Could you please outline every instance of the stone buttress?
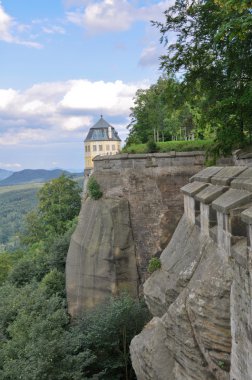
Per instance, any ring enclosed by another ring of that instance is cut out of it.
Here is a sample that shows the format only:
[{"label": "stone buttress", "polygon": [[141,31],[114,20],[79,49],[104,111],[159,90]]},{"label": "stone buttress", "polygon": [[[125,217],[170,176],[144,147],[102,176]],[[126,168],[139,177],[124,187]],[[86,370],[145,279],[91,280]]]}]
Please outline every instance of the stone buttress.
[{"label": "stone buttress", "polygon": [[154,318],[131,343],[131,357],[138,380],[252,380],[252,304],[251,300],[252,252],[252,169],[244,166],[234,167],[208,167],[191,178],[189,183],[181,188],[184,198],[184,214],[170,242],[161,255],[161,269],[153,273],[144,285],[144,293],[147,304]]}]

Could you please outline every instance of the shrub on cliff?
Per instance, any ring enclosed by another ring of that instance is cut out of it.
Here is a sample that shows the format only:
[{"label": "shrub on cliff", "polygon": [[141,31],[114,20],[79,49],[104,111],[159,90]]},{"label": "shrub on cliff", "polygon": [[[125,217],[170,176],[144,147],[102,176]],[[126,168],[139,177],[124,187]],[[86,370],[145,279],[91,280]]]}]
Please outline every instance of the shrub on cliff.
[{"label": "shrub on cliff", "polygon": [[94,177],[91,177],[88,182],[87,186],[88,192],[89,195],[92,199],[97,200],[102,197],[103,194],[101,190],[100,191],[100,186]]},{"label": "shrub on cliff", "polygon": [[150,259],[148,266],[148,272],[151,273],[152,273],[158,269],[162,268],[161,267],[161,262],[159,258],[155,257],[154,257]]}]

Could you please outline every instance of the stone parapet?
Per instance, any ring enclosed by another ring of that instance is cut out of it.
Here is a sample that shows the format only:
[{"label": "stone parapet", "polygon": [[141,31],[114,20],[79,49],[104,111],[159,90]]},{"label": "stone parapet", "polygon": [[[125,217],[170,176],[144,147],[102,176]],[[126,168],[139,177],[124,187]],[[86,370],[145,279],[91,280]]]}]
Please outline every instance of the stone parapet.
[{"label": "stone parapet", "polygon": [[181,166],[179,167],[188,166],[199,166],[199,170],[204,164],[205,156],[205,152],[201,151],[183,152],[178,152],[172,151],[165,153],[158,153],[136,154],[132,154],[126,153],[113,155],[101,156],[97,156],[93,159],[94,163],[94,171],[110,169],[118,170],[123,169],[133,169],[154,167]]}]

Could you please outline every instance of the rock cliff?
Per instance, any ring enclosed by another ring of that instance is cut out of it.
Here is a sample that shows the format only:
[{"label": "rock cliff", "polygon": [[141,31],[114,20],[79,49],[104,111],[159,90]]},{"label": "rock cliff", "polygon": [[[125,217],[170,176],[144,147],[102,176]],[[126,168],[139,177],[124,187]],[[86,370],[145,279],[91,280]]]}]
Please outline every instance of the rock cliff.
[{"label": "rock cliff", "polygon": [[131,344],[131,357],[138,380],[252,380],[252,311],[251,286],[252,264],[252,168],[242,167],[213,167],[205,169],[191,178],[191,182],[182,188],[184,199],[184,213],[170,242],[161,255],[161,269],[157,270],[144,284],[144,293],[147,304],[154,317],[139,335],[134,338]]},{"label": "rock cliff", "polygon": [[159,255],[167,245],[183,213],[183,197],[179,189],[188,182],[189,178],[196,173],[203,167],[204,155],[200,152],[177,153],[173,152],[169,154],[125,155],[98,157],[94,160],[94,176],[100,185],[103,192],[103,197],[97,201],[91,199],[85,194],[83,200],[77,228],[72,237],[67,259],[66,270],[66,282],[69,313],[73,316],[80,315],[86,307],[91,307],[100,302],[110,295],[124,289],[136,297],[142,290],[142,285],[147,277],[146,269],[150,258]]}]

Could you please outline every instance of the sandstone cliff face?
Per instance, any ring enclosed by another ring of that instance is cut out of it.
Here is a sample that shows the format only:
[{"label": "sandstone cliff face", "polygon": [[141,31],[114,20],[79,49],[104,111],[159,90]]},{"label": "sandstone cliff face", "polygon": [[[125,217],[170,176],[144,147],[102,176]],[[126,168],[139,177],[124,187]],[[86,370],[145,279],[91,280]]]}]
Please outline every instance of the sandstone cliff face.
[{"label": "sandstone cliff face", "polygon": [[209,168],[195,176],[190,184],[183,188],[185,200],[185,213],[167,247],[161,255],[162,267],[151,276],[144,284],[144,292],[147,304],[154,317],[141,333],[132,340],[131,347],[131,357],[138,380],[209,380],[213,379],[228,380],[252,380],[252,336],[251,332],[252,320],[251,279],[252,274],[251,259],[252,215],[251,203],[252,199],[252,169],[242,168]]},{"label": "sandstone cliff face", "polygon": [[104,196],[97,202],[87,197],[84,198],[77,228],[72,238],[67,258],[66,275],[67,294],[69,311],[72,316],[80,315],[86,307],[91,307],[100,302],[110,295],[114,294],[123,289],[130,291],[133,296],[137,296],[142,290],[142,285],[147,277],[146,269],[150,258],[155,255],[159,256],[169,241],[183,212],[183,197],[179,190],[188,181],[189,177],[199,171],[203,164],[203,155],[199,153],[191,153],[176,155],[157,154],[153,155],[114,156],[98,159],[95,163],[94,175],[100,185]]}]

